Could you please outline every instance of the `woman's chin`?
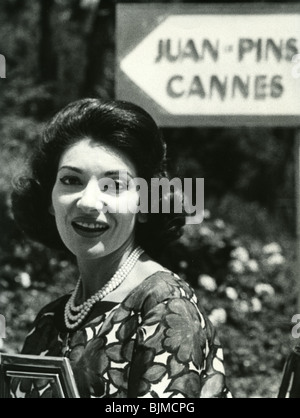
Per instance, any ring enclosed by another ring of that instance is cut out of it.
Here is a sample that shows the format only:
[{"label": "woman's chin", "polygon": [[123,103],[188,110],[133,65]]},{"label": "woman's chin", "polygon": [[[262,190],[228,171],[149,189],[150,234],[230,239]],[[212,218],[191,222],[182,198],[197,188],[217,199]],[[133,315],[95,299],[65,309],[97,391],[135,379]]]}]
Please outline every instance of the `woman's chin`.
[{"label": "woman's chin", "polygon": [[80,248],[73,251],[72,251],[75,256],[79,259],[93,260],[96,259],[103,257],[107,255],[107,251],[104,246],[96,246],[98,247],[84,248]]}]

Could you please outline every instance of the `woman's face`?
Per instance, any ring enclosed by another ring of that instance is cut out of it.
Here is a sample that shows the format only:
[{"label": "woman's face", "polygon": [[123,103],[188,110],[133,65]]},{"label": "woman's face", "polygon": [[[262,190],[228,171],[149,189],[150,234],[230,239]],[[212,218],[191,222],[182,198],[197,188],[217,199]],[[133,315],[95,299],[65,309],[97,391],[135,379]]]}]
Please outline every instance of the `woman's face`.
[{"label": "woman's face", "polygon": [[[90,139],[84,139],[79,141],[65,151],[60,160],[58,170],[56,182],[52,194],[52,206],[50,211],[55,217],[58,230],[62,240],[66,246],[78,259],[96,259],[113,253],[123,246],[132,245],[134,241],[134,234],[137,215],[132,211],[124,210],[130,201],[130,208],[139,203],[139,195],[135,188],[128,188],[129,181],[137,177],[136,169],[129,159],[121,152],[113,148],[98,144]],[[115,210],[122,205],[123,210]]]}]

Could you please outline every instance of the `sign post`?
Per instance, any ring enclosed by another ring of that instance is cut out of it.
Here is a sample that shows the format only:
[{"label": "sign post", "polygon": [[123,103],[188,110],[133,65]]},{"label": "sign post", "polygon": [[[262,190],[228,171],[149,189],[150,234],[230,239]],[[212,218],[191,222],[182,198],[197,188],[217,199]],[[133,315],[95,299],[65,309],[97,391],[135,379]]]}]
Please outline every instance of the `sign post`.
[{"label": "sign post", "polygon": [[117,52],[118,57],[116,91],[117,98],[132,101],[146,109],[162,127],[205,126],[222,127],[237,126],[299,126],[300,108],[300,84],[296,78],[291,76],[294,64],[292,60],[300,52],[300,4],[248,3],[236,4],[119,4],[117,16]]},{"label": "sign post", "polygon": [[[161,127],[222,127],[241,126],[300,127],[300,4],[292,3],[179,4],[159,4],[119,4],[117,11],[117,52],[118,58],[116,88],[117,99],[132,101],[146,109]],[[298,312],[300,314],[300,130],[296,136],[296,190],[297,212],[297,255],[296,272],[299,283]]]},{"label": "sign post", "polygon": [[297,235],[296,244],[296,270],[298,282],[299,283],[298,296],[297,314],[300,314],[300,130],[296,131],[295,144],[295,172],[296,176],[295,180],[296,188],[296,223],[297,221],[296,230]]}]

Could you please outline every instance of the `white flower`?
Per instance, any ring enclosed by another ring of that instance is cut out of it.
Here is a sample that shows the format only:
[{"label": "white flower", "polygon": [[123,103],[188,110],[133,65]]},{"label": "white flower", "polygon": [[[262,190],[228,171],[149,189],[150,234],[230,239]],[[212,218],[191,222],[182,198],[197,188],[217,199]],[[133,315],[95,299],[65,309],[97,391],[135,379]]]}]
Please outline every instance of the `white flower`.
[{"label": "white flower", "polygon": [[179,265],[182,270],[184,270],[188,268],[188,263],[186,261],[182,260],[183,261],[180,261]]},{"label": "white flower", "polygon": [[227,298],[233,301],[236,301],[238,298],[238,294],[236,290],[232,287],[228,287],[225,289],[225,293],[227,297]]},{"label": "white flower", "polygon": [[231,273],[232,272],[236,274],[241,274],[245,273],[245,268],[243,263],[239,260],[233,260],[230,264]]},{"label": "white flower", "polygon": [[249,307],[247,302],[246,301],[242,301],[239,303],[239,307],[238,309],[243,313],[248,313],[249,311]]},{"label": "white flower", "polygon": [[217,219],[214,223],[216,227],[220,229],[224,229],[226,226],[225,222],[223,220],[219,219]]},{"label": "white flower", "polygon": [[257,261],[255,260],[249,260],[249,262],[247,264],[248,270],[249,268],[250,272],[254,273],[258,273],[259,271],[259,266]]},{"label": "white flower", "polygon": [[210,292],[214,292],[216,291],[218,287],[216,282],[215,279],[208,275],[200,275],[198,279],[198,285],[202,287],[206,290]]},{"label": "white flower", "polygon": [[201,226],[200,231],[201,235],[205,237],[205,236],[210,237],[214,234],[213,233],[207,226]]},{"label": "white flower", "polygon": [[254,299],[253,297],[251,301],[252,305],[252,311],[256,313],[258,313],[262,311],[262,304],[260,300],[259,299],[255,297]]},{"label": "white flower", "polygon": [[51,258],[49,262],[50,266],[53,267],[57,266],[58,262],[55,258]]},{"label": "white flower", "polygon": [[211,321],[214,326],[218,326],[226,323],[227,319],[227,315],[226,311],[222,308],[217,309],[213,310],[209,316],[209,320]]},{"label": "white flower", "polygon": [[282,252],[282,249],[280,245],[274,242],[274,243],[269,244],[265,246],[264,246],[262,250],[264,254],[269,255],[280,253]]},{"label": "white flower", "polygon": [[30,287],[31,285],[31,278],[29,274],[25,272],[23,272],[19,274],[17,278],[18,282],[20,283],[22,287],[26,289]]},{"label": "white flower", "polygon": [[255,293],[259,296],[261,296],[265,294],[272,297],[275,296],[275,292],[274,288],[270,285],[269,284],[265,284],[261,283],[262,284],[257,284],[255,287]]},{"label": "white flower", "polygon": [[278,253],[271,255],[267,260],[267,264],[270,266],[280,266],[284,264],[286,260],[280,253]]},{"label": "white flower", "polygon": [[81,7],[84,9],[92,8],[96,6],[99,2],[99,0],[81,0]]},{"label": "white flower", "polygon": [[69,265],[68,261],[64,260],[65,261],[61,261],[59,264],[59,265],[62,269],[66,269]]},{"label": "white flower", "polygon": [[249,256],[249,252],[243,247],[239,247],[232,251],[231,256],[233,258],[240,261],[240,262],[244,263],[248,263],[250,258]]},{"label": "white flower", "polygon": [[208,220],[209,219],[211,218],[211,212],[210,211],[206,209],[205,211],[204,209],[204,219]]}]

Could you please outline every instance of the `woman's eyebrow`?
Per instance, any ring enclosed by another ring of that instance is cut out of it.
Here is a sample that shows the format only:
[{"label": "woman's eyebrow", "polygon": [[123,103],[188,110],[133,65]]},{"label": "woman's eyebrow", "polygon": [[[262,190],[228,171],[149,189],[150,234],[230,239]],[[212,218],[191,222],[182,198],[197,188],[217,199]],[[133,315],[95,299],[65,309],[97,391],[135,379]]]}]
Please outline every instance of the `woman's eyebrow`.
[{"label": "woman's eyebrow", "polygon": [[60,167],[59,171],[60,171],[64,169],[70,170],[76,172],[80,174],[82,174],[82,170],[76,167],[70,166],[64,166]]},{"label": "woman's eyebrow", "polygon": [[134,178],[132,174],[126,170],[117,170],[113,171],[108,171],[103,174],[107,177],[112,176],[117,176],[121,174],[122,175],[131,177],[132,179]]},{"label": "woman's eyebrow", "polygon": [[[116,176],[122,175],[131,177],[132,179],[134,178],[132,174],[131,176],[131,173],[125,170],[112,170],[104,173],[104,175],[105,177]],[[58,170],[60,171],[64,169],[73,171],[77,173],[82,174],[83,172],[83,170],[79,168],[71,166],[63,166]]]}]

